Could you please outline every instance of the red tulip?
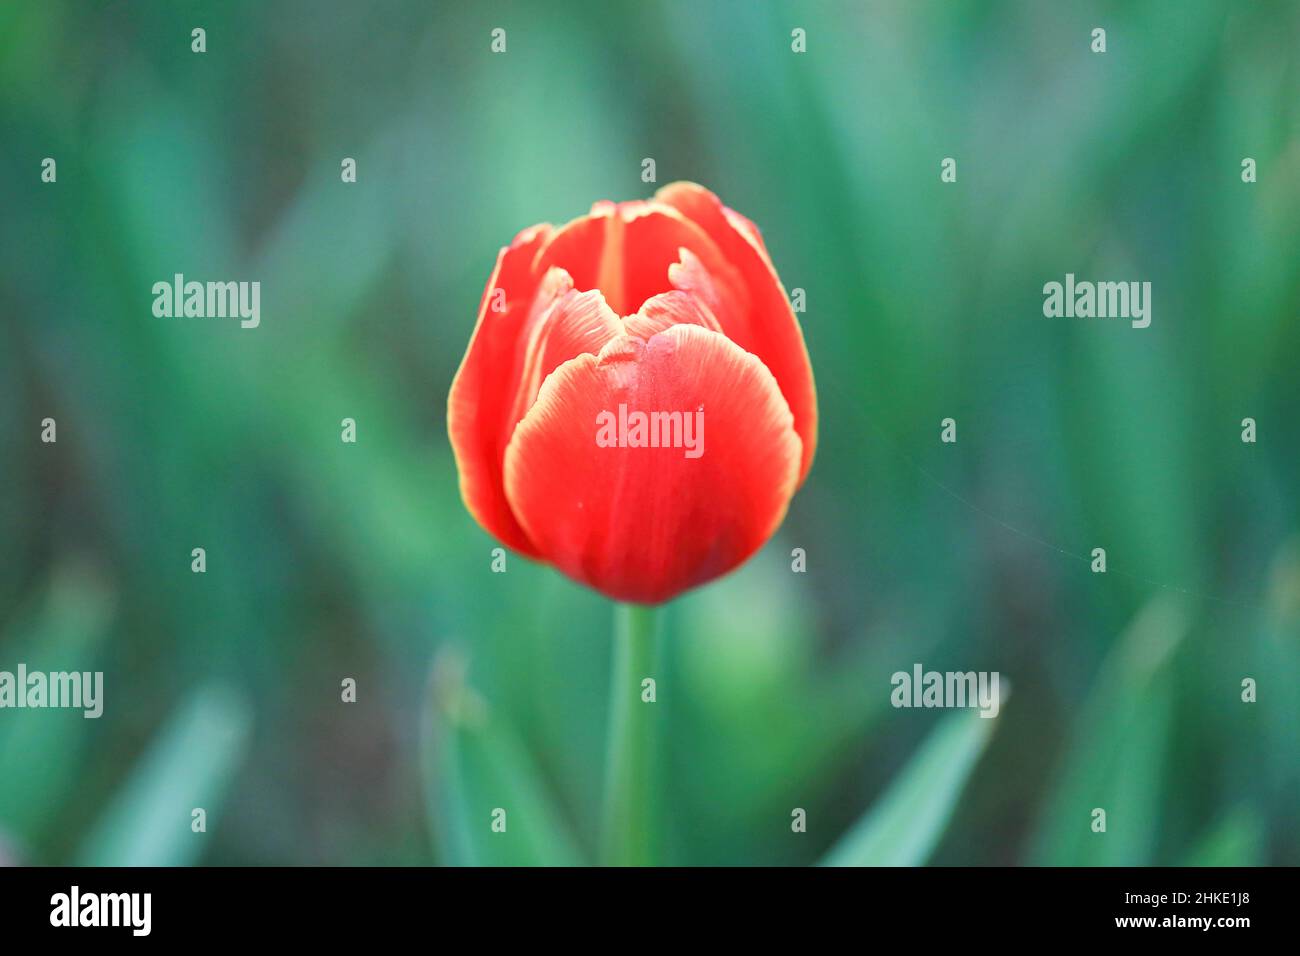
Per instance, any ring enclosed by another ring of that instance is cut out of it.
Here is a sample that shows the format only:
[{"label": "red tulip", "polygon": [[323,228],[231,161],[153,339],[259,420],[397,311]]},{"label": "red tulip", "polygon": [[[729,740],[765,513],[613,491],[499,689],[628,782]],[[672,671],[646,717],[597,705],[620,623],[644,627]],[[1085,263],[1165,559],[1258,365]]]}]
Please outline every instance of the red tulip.
[{"label": "red tulip", "polygon": [[724,574],[742,563],[773,534],[812,461],[818,428],[814,382],[801,331],[757,228],[699,185],[675,182],[647,201],[595,204],[590,213],[557,229],[545,224],[525,229],[501,252],[483,297],[474,333],[449,395],[448,426],[466,506],[483,527],[511,548],[547,563],[615,599],[652,605]]}]

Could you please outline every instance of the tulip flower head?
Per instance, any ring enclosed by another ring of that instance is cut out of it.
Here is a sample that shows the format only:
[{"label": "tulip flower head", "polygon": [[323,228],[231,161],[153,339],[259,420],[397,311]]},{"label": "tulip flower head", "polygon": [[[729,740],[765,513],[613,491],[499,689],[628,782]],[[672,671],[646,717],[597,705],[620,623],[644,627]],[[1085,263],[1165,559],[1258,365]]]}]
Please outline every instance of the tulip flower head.
[{"label": "tulip flower head", "polygon": [[617,600],[654,605],[726,573],[747,560],[778,528],[813,459],[817,430],[815,389],[803,335],[756,226],[699,185],[675,182],[647,201],[597,203],[588,214],[556,229],[544,223],[524,230],[502,251],[483,296],[474,333],[449,395],[448,427],[466,506],[485,529],[513,550],[526,554]]}]

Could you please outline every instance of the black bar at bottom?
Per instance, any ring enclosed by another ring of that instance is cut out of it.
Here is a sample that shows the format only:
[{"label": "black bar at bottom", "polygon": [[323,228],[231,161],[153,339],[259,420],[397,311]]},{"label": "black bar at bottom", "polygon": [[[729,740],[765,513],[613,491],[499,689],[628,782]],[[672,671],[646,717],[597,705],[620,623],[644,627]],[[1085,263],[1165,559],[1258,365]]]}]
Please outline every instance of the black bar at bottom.
[{"label": "black bar at bottom", "polygon": [[610,943],[609,926],[625,925],[628,941],[660,938],[674,928],[735,939],[784,931],[822,938],[827,930],[845,931],[861,943],[903,932],[931,942],[949,939],[974,943],[1062,936],[1189,940],[1195,936],[1227,945],[1259,930],[1274,936],[1292,925],[1292,869],[953,869],[829,870],[751,869],[571,870],[337,869],[276,868],[116,869],[35,868],[0,870],[0,922],[6,942],[41,937],[48,941],[75,934],[80,943],[139,938],[216,943],[271,939],[337,944],[413,936],[425,943],[491,941],[522,931],[533,942],[551,939],[576,940],[590,932]]}]

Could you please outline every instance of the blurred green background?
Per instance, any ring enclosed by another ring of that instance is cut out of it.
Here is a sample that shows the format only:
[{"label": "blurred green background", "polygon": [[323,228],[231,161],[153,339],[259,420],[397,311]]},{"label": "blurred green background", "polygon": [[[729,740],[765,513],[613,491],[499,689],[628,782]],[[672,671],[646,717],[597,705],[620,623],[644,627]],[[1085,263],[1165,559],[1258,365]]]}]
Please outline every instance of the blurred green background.
[{"label": "blurred green background", "polygon": [[[814,469],[774,541],[743,570],[670,606],[660,698],[665,863],[849,862],[1227,864],[1300,863],[1300,558],[1295,491],[1300,478],[1300,12],[1296,3],[776,2],[496,3],[33,0],[0,5],[0,665],[105,671],[105,713],[0,710],[0,856],[11,862],[303,863],[558,862],[593,858],[599,819],[611,627],[608,602],[519,557],[490,573],[491,541],[462,508],[444,422],[446,396],[498,248],[527,224],[572,219],[596,200],[645,197],[641,159],[655,158],[659,182],[698,180],[759,224],[786,286],[808,290],[804,326],[819,386],[821,441]],[[999,719],[889,707],[890,675],[918,663],[937,670],[998,670],[1015,688]],[[1064,276],[1153,282],[1153,325],[1042,316],[1042,288]],[[174,275],[262,282],[262,323],[153,317],[151,286]],[[494,806],[512,808],[508,835],[488,832]],[[958,444],[939,443],[940,419],[958,420]],[[208,833],[190,833],[191,807],[208,810]],[[190,573],[191,548],[207,548],[207,574]],[[492,28],[507,29],[507,54],[488,52]],[[1090,833],[1092,807],[1108,810],[1108,833]],[[342,157],[357,159],[358,183],[340,183]],[[958,159],[958,183],[940,183],[939,163]],[[357,444],[340,442],[341,418],[357,419]],[[789,572],[793,547],[807,549],[807,574]],[[1092,575],[1087,555],[1101,546],[1110,570]],[[1240,702],[1242,678],[1258,680],[1258,703]],[[1094,26],[1108,29],[1106,54],[1089,51]],[[57,419],[58,444],[40,443],[44,417]],[[57,184],[39,181],[45,156],[57,158]],[[342,678],[358,681],[357,703],[340,702]],[[807,54],[791,53],[792,28],[807,30]],[[1258,443],[1239,440],[1246,416],[1258,420]],[[1245,156],[1258,161],[1258,183],[1240,179]],[[207,29],[207,53],[189,50],[196,26]],[[794,807],[808,811],[807,833],[791,832]]]}]

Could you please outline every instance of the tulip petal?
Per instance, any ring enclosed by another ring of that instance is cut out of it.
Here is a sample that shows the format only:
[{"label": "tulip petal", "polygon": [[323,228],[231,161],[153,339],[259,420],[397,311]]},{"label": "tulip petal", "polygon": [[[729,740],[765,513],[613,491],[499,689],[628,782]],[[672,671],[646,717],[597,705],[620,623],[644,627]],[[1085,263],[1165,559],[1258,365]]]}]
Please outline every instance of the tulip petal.
[{"label": "tulip petal", "polygon": [[735,340],[746,335],[749,325],[751,311],[749,295],[741,282],[731,283],[719,281],[689,249],[681,248],[680,259],[669,268],[669,279],[675,290],[688,294],[705,306],[711,315],[725,319],[725,326],[719,329]]},{"label": "tulip petal", "polygon": [[701,227],[673,207],[655,202],[635,201],[615,204],[608,202],[594,204],[590,214],[561,227],[537,253],[533,268],[539,275],[553,267],[561,267],[572,276],[575,288],[584,291],[600,289],[611,308],[620,316],[630,315],[653,296],[674,289],[669,273],[685,248],[698,258],[720,288],[734,300],[745,297],[744,280],[716,244]]},{"label": "tulip petal", "polygon": [[532,316],[522,332],[518,368],[512,379],[517,383],[515,401],[502,438],[502,452],[513,428],[532,405],[545,379],[562,363],[583,353],[598,354],[608,341],[624,332],[624,324],[610,308],[600,291],[579,292],[573,289],[573,281],[563,269],[553,268],[544,279],[535,302]]},{"label": "tulip petal", "polygon": [[[538,225],[520,233],[508,247],[502,249],[483,296],[470,345],[452,384],[448,400],[448,432],[458,468],[462,498],[471,514],[489,532],[513,549],[532,556],[537,553],[510,511],[502,483],[501,470],[504,447],[516,422],[507,423],[516,391],[513,379],[520,331],[529,317],[539,280],[530,268],[537,252],[553,234],[550,225]],[[500,297],[505,308],[498,312],[492,308]]]},{"label": "tulip petal", "polygon": [[[695,183],[679,182],[665,186],[656,193],[655,201],[675,208],[701,228],[742,276],[752,304],[749,313],[740,319],[710,302],[728,337],[760,359],[774,374],[794,416],[795,428],[803,442],[800,482],[807,475],[815,450],[817,431],[817,410],[812,371],[802,332],[756,226],[751,221],[724,206],[714,194]],[[674,286],[698,293],[708,302],[708,296],[698,291],[699,274],[684,261],[685,269],[675,270]],[[706,272],[714,273],[708,262],[703,262]]]},{"label": "tulip petal", "polygon": [[[789,408],[770,370],[721,334],[695,324],[678,325],[643,340],[630,334],[612,339],[597,357],[586,353],[563,364],[545,381],[533,406],[517,427],[505,453],[505,494],[531,542],[563,572],[616,599],[655,604],[730,571],[756,551],[779,526],[799,477],[801,446]],[[619,414],[620,404],[632,413],[682,412],[680,439],[696,438],[701,455],[687,458],[691,442],[678,442],[679,447],[600,447],[597,437],[601,413]]]},{"label": "tulip petal", "polygon": [[675,325],[696,325],[722,333],[721,326],[711,309],[700,299],[681,291],[670,291],[652,297],[645,302],[637,313],[625,318],[624,324],[628,333],[644,340]]}]

